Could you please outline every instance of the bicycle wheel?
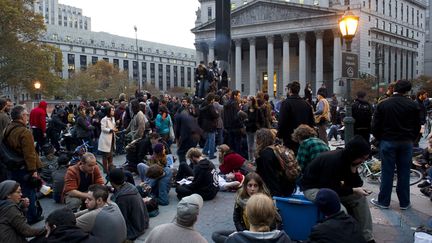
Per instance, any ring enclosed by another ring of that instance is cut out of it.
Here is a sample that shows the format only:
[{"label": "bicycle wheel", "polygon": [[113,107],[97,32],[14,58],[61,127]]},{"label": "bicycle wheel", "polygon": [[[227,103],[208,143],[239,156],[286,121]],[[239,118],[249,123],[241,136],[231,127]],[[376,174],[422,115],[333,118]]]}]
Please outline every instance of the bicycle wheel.
[{"label": "bicycle wheel", "polygon": [[[421,181],[423,176],[421,172],[417,170],[414,169],[410,169],[410,176],[409,181],[410,185],[414,185],[420,182]],[[393,180],[393,187],[396,187],[397,185],[397,175],[395,172]]]}]

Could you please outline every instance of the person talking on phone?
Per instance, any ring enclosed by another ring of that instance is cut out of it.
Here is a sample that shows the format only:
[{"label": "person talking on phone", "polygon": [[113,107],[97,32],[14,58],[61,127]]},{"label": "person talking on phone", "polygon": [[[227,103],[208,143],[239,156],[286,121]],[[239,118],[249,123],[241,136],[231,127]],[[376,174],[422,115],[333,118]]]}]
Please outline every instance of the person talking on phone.
[{"label": "person talking on phone", "polygon": [[368,243],[375,243],[372,231],[372,220],[366,196],[368,196],[371,192],[363,187],[363,182],[358,173],[357,168],[369,157],[370,151],[370,146],[363,137],[356,135],[346,144],[344,149],[325,152],[322,153],[309,164],[305,169],[303,177],[301,181],[301,188],[304,192],[304,196],[315,203],[317,194],[321,188],[329,188],[336,192],[340,198],[341,205],[344,211],[349,212],[359,223],[363,236]]}]

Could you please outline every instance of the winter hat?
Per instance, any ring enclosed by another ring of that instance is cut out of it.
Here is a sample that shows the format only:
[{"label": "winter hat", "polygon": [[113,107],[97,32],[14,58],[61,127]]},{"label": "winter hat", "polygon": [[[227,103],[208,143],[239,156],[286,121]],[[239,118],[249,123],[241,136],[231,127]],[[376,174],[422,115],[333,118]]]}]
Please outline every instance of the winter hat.
[{"label": "winter hat", "polygon": [[355,160],[360,158],[366,155],[369,155],[371,151],[370,145],[368,144],[364,138],[358,135],[356,135],[346,144],[345,149],[345,154],[348,162],[351,163]]},{"label": "winter hat", "polygon": [[192,194],[192,195],[185,197],[183,197],[181,201],[178,203],[177,208],[177,212],[176,221],[181,225],[190,225],[197,220],[197,215],[198,217],[199,212],[203,205],[203,201],[202,197],[198,194]]},{"label": "winter hat", "polygon": [[164,145],[160,143],[159,143],[155,145],[153,149],[154,153],[159,154],[161,154],[164,148]]},{"label": "winter hat", "polygon": [[117,185],[122,185],[125,181],[125,175],[122,169],[118,168],[113,168],[115,169],[110,170],[109,176],[109,180],[113,183]]},{"label": "winter hat", "polygon": [[8,195],[10,195],[13,191],[14,188],[17,182],[12,180],[6,180],[0,183],[0,200],[2,200],[6,199]]},{"label": "winter hat", "polygon": [[330,216],[339,212],[341,208],[340,204],[340,200],[339,197],[336,192],[330,189],[326,188],[321,188],[318,192],[316,196],[315,203],[320,211],[326,216]]},{"label": "winter hat", "polygon": [[394,92],[401,93],[405,93],[411,90],[412,86],[410,82],[406,80],[401,80],[397,81],[394,88]]}]

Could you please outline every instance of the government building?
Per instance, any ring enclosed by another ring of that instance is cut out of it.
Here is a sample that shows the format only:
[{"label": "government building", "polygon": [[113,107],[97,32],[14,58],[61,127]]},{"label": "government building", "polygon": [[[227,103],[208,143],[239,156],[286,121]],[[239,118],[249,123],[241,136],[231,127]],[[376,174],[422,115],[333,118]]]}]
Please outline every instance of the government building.
[{"label": "government building", "polygon": [[[41,14],[44,18],[47,30],[40,40],[55,46],[61,50],[63,57],[63,69],[59,75],[66,80],[76,73],[101,60],[107,61],[122,70],[128,72],[130,81],[143,84],[148,83],[163,91],[176,87],[192,88],[194,81],[194,70],[197,64],[195,50],[191,49],[119,36],[103,32],[97,32],[91,31],[91,18],[83,15],[82,9],[60,4],[55,0],[36,0],[32,7],[35,12]],[[6,97],[18,101],[31,100],[31,95],[27,92],[23,91],[19,97],[15,97],[9,89],[5,89],[3,93]],[[132,32],[134,26],[130,26]]]},{"label": "government building", "polygon": [[[285,85],[297,79],[301,84],[301,96],[306,83],[311,83],[314,92],[324,84],[330,92],[342,95],[347,91],[345,81],[342,77],[342,52],[346,49],[338,28],[338,21],[343,15],[348,6],[360,19],[359,28],[352,44],[352,52],[358,53],[360,77],[373,77],[383,87],[392,81],[400,79],[413,79],[424,74],[427,1],[417,0],[353,0],[349,1],[321,0],[231,0],[231,34],[232,42],[230,66],[230,86],[247,94],[254,94],[259,90],[266,91],[277,98],[286,95]],[[191,31],[195,34],[195,45],[197,53],[197,60],[208,62],[215,58],[215,0],[199,0],[201,5],[197,13],[196,27]]]}]

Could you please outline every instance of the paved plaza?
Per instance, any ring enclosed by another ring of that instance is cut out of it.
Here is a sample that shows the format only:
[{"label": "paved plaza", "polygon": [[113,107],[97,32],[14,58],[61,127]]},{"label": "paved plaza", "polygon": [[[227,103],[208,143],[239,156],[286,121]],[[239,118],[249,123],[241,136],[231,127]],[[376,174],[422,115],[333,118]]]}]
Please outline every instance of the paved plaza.
[{"label": "paved plaza", "polygon": [[[392,197],[391,209],[385,210],[377,208],[370,204],[374,227],[374,234],[376,242],[403,243],[413,242],[413,234],[416,227],[426,223],[431,217],[431,213],[432,203],[429,199],[422,195],[416,185],[411,187],[411,198],[412,208],[405,211],[400,210],[395,192],[393,192]],[[215,199],[205,202],[200,214],[198,221],[195,227],[209,242],[212,242],[211,237],[213,231],[227,229],[235,229],[232,218],[235,193],[229,192],[219,192]],[[155,226],[165,223],[172,222],[176,213],[176,207],[178,200],[173,187],[170,192],[170,204],[167,206],[159,206],[160,214],[156,217],[150,219],[150,227],[145,234],[138,238],[135,242],[139,243],[144,242],[147,235]],[[55,204],[52,199],[45,198],[41,200],[44,211],[45,219],[49,213],[55,209],[64,205]],[[365,186],[374,192],[367,198],[377,197],[379,190],[378,184],[365,182]],[[119,167],[125,160],[125,155],[115,157],[115,164]],[[214,158],[213,162],[218,166],[218,160]],[[38,225],[42,226],[44,222],[39,222]],[[175,151],[175,145],[173,145],[173,151]]]}]

